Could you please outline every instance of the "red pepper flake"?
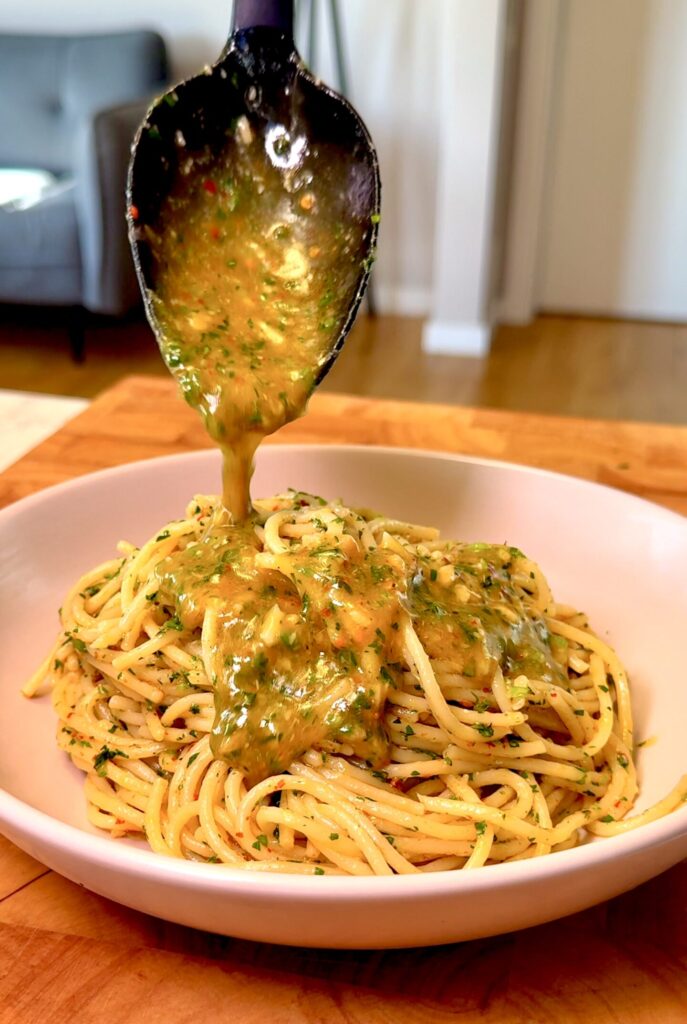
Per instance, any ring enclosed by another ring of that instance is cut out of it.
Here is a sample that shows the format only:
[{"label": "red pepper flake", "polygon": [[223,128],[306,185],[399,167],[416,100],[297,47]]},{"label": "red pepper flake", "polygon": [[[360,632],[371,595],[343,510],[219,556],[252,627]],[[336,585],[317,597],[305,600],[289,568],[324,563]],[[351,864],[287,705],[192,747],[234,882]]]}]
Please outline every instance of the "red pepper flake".
[{"label": "red pepper flake", "polygon": [[116,818],[116,824],[120,825],[124,824],[124,819],[118,818]]},{"label": "red pepper flake", "polygon": [[211,225],[209,232],[210,236],[215,240],[220,239],[220,229],[215,225]]},{"label": "red pepper flake", "polygon": [[132,219],[137,220],[139,219],[139,211],[137,206],[131,205],[129,208],[129,212]]},{"label": "red pepper flake", "polygon": [[235,837],[238,838],[243,838],[244,836],[243,832],[238,831],[235,833]]},{"label": "red pepper flake", "polygon": [[210,194],[215,195],[217,192],[217,185],[213,180],[209,179],[205,179],[202,184],[204,189]]},{"label": "red pepper flake", "polygon": [[184,718],[178,717],[173,720],[172,727],[174,728],[181,729],[185,728],[186,723]]}]

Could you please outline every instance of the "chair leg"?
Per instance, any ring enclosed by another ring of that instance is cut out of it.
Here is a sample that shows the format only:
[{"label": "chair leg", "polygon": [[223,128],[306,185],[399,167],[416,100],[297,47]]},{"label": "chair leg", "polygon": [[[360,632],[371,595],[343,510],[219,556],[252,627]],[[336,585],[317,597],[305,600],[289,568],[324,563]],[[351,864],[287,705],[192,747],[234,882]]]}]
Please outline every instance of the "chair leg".
[{"label": "chair leg", "polygon": [[70,312],[68,330],[72,358],[75,363],[79,364],[85,362],[85,340],[86,312],[84,308],[80,306],[74,306]]}]

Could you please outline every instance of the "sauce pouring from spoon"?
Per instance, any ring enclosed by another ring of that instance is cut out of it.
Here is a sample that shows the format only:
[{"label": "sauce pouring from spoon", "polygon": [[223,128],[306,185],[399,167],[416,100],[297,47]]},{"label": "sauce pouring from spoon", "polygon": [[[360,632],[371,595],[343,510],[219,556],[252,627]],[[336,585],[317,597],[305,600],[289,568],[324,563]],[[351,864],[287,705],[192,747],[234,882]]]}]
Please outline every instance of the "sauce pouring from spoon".
[{"label": "sauce pouring from spoon", "polygon": [[254,452],[262,439],[302,413],[310,393],[332,366],[359,307],[373,259],[379,218],[380,184],[376,153],[364,124],[348,102],[311,76],[293,47],[291,0],[236,0],[232,35],[217,63],[170,90],[153,104],[135,139],[128,181],[129,234],[146,310],[166,363],[190,405],[197,409],[223,454],[223,500],[235,523],[246,519],[251,509],[249,488]]}]

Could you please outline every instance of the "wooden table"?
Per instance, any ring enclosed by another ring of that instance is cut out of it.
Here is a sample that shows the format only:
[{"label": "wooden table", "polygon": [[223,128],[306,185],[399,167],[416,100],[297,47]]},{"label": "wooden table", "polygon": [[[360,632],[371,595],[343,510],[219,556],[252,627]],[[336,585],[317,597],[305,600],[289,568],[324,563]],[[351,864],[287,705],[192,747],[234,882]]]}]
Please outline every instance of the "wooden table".
[{"label": "wooden table", "polygon": [[[0,837],[0,1022],[125,1021],[130,1024],[150,1019],[151,1007],[165,1024],[213,1019],[248,1024],[366,1024],[458,1021],[462,1024],[668,1024],[687,1021],[687,868],[685,864],[609,903],[558,922],[505,936],[446,947],[387,952],[342,952],[279,948],[209,935],[150,918],[93,895],[46,869]],[[386,444],[478,454],[561,470],[629,490],[687,514],[687,428],[570,419],[321,395],[314,398],[307,417],[283,430],[278,440]],[[208,446],[196,416],[177,398],[171,381],[130,377],[99,397],[91,407],[0,476],[0,506],[40,488],[92,470],[150,456]]]}]

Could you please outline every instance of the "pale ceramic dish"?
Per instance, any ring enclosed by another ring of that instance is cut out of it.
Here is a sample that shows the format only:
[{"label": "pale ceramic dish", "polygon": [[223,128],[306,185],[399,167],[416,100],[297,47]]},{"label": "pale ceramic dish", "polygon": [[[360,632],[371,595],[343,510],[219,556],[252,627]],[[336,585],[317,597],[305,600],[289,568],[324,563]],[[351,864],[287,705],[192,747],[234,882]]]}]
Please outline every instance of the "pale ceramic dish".
[{"label": "pale ceramic dish", "polygon": [[[112,841],[87,825],[81,776],[54,747],[55,720],[49,699],[26,702],[18,688],[48,650],[58,627],[56,611],[67,589],[82,571],[109,557],[118,538],[142,542],[168,519],[180,517],[194,492],[215,493],[220,478],[217,453],[203,452],[134,464],[88,476],[38,494],[0,513],[0,681],[3,727],[0,748],[0,830],[23,849],[62,874],[96,892],[141,911],[197,928],[254,940],[327,947],[395,947],[463,940],[529,926],[574,912],[618,894],[660,873],[687,855],[687,809],[623,836],[531,861],[493,866],[466,873],[443,873],[417,877],[362,878],[267,876],[157,857],[139,844]],[[293,486],[439,527],[447,536],[516,544],[540,563],[558,598],[586,609],[598,630],[616,646],[631,672],[638,737],[657,737],[639,756],[643,808],[664,795],[687,767],[687,689],[684,685],[684,637],[687,621],[687,520],[627,494],[559,475],[492,462],[381,448],[272,447],[260,451],[253,494],[265,495]]]}]

